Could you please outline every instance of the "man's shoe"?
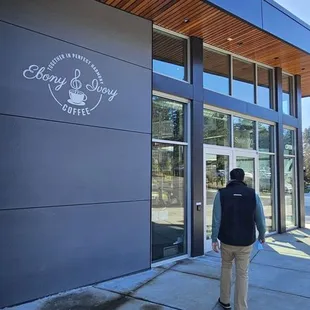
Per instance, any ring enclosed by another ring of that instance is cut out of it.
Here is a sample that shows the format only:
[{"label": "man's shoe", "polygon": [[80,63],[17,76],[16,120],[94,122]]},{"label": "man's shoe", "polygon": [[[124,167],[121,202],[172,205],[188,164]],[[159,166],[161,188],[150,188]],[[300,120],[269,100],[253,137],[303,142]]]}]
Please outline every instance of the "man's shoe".
[{"label": "man's shoe", "polygon": [[224,309],[232,309],[230,304],[225,304],[220,301],[220,297],[218,300],[218,302],[223,308]]}]

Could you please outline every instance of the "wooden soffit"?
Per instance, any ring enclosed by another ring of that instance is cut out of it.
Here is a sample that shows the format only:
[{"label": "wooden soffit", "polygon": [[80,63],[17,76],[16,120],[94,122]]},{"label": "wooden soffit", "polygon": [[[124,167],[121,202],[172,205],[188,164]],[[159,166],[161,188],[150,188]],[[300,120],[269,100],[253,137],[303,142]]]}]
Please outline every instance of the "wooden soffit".
[{"label": "wooden soffit", "polygon": [[101,2],[106,4],[153,21],[157,25],[172,31],[188,36],[194,36],[202,38],[205,43],[230,52],[273,67],[280,67],[286,72],[293,74],[298,74],[302,76],[302,96],[310,96],[310,55],[287,43],[223,11],[200,0],[101,0]]}]

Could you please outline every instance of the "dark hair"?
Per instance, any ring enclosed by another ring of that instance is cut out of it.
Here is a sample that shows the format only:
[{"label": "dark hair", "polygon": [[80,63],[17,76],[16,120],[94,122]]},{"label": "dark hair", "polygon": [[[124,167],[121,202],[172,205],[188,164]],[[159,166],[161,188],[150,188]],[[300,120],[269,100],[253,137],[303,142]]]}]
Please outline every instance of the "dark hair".
[{"label": "dark hair", "polygon": [[237,169],[233,169],[230,173],[231,180],[244,181],[245,175],[245,174],[244,170],[240,168],[235,168]]}]

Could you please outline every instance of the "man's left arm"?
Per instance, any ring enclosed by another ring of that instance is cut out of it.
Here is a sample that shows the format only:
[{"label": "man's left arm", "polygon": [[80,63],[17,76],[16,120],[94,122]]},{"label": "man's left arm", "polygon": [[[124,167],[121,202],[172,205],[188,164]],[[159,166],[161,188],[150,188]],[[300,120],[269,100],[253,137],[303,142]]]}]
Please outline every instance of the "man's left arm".
[{"label": "man's left arm", "polygon": [[260,199],[259,195],[256,194],[256,205],[255,220],[256,224],[259,234],[259,241],[260,239],[262,243],[263,242],[265,241],[266,225],[265,219],[264,210],[261,199]]}]

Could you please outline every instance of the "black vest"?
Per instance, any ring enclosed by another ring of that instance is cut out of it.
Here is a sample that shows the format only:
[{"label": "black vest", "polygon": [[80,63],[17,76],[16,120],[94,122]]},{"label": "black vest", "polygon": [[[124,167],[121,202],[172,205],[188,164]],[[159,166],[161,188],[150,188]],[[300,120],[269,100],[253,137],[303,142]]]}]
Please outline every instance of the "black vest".
[{"label": "black vest", "polygon": [[225,244],[236,246],[248,246],[253,244],[256,239],[255,219],[256,201],[256,195],[254,190],[246,186],[244,182],[233,181],[228,184],[226,188],[220,190],[221,210],[221,222],[219,234],[219,240]]}]

